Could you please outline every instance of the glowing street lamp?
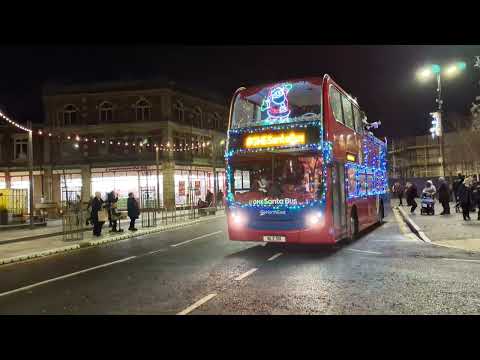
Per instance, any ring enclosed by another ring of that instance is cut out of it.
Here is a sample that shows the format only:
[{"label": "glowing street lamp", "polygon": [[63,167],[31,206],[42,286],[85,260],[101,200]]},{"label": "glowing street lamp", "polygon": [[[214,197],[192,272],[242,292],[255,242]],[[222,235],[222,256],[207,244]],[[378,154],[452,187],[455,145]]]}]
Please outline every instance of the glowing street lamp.
[{"label": "glowing street lamp", "polygon": [[[441,89],[442,67],[436,64],[432,64],[420,69],[417,73],[417,78],[422,81],[426,81],[436,75],[437,85],[437,97],[436,101],[438,105],[438,111],[430,114],[433,118],[431,131],[432,137],[436,136],[440,136],[440,149],[442,165],[442,175],[445,176],[444,152],[443,139],[442,132],[443,134],[442,117],[442,107],[443,101],[441,97]],[[466,62],[457,62],[446,66],[443,71],[444,75],[451,79],[466,69]]]}]

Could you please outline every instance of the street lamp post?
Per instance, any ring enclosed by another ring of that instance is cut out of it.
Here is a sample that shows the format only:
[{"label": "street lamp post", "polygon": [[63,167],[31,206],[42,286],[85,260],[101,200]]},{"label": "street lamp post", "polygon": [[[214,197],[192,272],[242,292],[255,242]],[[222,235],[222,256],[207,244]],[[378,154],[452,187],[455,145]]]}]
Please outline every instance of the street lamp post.
[{"label": "street lamp post", "polygon": [[158,212],[160,207],[159,186],[159,147],[157,146],[155,147],[156,153],[156,175],[157,185],[156,189],[157,195],[156,208],[157,206],[156,212]]},{"label": "street lamp post", "polygon": [[[29,192],[30,212],[29,210],[30,216],[29,215],[30,220],[30,228],[33,229],[34,227],[34,221],[33,212],[34,208],[33,199],[33,131],[31,130],[29,131],[28,132],[28,153],[29,175]],[[32,124],[29,120],[27,127],[32,130]]]},{"label": "street lamp post", "polygon": [[[437,134],[440,138],[440,148],[441,168],[441,172],[442,176],[445,176],[445,162],[444,153],[443,120],[442,107],[443,103],[442,96],[442,66],[434,64],[421,69],[418,73],[418,77],[422,80],[426,80],[431,77],[432,74],[435,74],[437,82],[437,113],[435,117],[433,113],[430,115],[434,116],[437,128],[439,130]],[[460,71],[465,70],[466,66],[466,62],[457,62],[446,67],[444,72],[446,76],[452,77],[458,74]],[[433,137],[437,130],[431,128],[431,130]]]}]

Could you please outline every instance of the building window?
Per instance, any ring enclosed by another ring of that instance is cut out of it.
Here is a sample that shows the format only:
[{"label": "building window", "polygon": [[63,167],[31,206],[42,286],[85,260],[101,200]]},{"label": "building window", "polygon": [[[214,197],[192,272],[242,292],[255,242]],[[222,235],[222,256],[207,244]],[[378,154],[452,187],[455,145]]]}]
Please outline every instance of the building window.
[{"label": "building window", "polygon": [[174,105],[174,109],[175,121],[181,123],[183,123],[185,120],[184,113],[184,111],[185,113],[183,104],[179,101],[177,101]]},{"label": "building window", "polygon": [[28,156],[28,136],[26,136],[20,135],[15,137],[14,142],[14,159],[17,160],[27,160]]},{"label": "building window", "polygon": [[192,124],[194,127],[201,128],[202,126],[202,112],[200,108],[199,107],[195,107],[194,109],[193,116],[193,120]]},{"label": "building window", "polygon": [[222,126],[221,121],[220,115],[216,112],[214,114],[214,129],[219,130],[223,130]]},{"label": "building window", "polygon": [[101,103],[99,107],[99,113],[100,121],[103,122],[111,122],[113,119],[113,105],[109,102],[104,101],[106,102]]},{"label": "building window", "polygon": [[69,126],[74,125],[77,123],[78,117],[78,108],[75,106],[70,104],[65,106],[64,106],[63,110],[58,113],[57,124],[58,127]]},{"label": "building window", "polygon": [[143,99],[142,99],[137,102],[135,106],[136,112],[136,120],[139,121],[150,121],[151,115],[151,107],[150,103]]}]

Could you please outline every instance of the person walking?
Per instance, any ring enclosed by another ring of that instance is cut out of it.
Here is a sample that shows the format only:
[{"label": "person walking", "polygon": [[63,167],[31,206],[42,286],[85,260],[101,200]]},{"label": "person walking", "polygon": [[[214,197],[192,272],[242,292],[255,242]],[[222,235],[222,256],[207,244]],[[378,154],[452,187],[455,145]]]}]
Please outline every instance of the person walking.
[{"label": "person walking", "polygon": [[416,186],[414,183],[410,183],[410,184],[407,191],[407,202],[411,207],[411,213],[413,214],[418,205],[417,204],[415,200],[418,196],[418,191]]},{"label": "person walking", "polygon": [[402,201],[404,193],[404,189],[400,182],[397,181],[394,185],[393,188],[393,193],[397,195],[399,200],[399,205],[397,206],[403,206],[403,201]]},{"label": "person walking", "polygon": [[449,215],[450,213],[450,205],[449,207],[450,195],[449,185],[446,181],[444,177],[440,177],[439,180],[440,185],[438,191],[438,195],[439,201],[442,205],[443,209],[442,213],[439,214],[441,215]]},{"label": "person walking", "polygon": [[134,197],[134,193],[130,193],[128,194],[127,207],[128,215],[130,219],[130,225],[128,230],[132,231],[136,231],[139,230],[135,228],[135,222],[138,217],[139,217],[140,213],[138,202]]},{"label": "person walking", "polygon": [[92,202],[92,211],[91,211],[93,223],[93,235],[98,237],[102,235],[101,234],[102,227],[106,219],[104,219],[101,213],[104,209],[104,202],[101,198],[101,193],[96,191],[95,196],[95,197]]},{"label": "person walking", "polygon": [[471,182],[471,178],[468,177],[459,185],[458,190],[458,197],[462,211],[464,221],[466,221],[471,220],[469,215],[472,202]]}]

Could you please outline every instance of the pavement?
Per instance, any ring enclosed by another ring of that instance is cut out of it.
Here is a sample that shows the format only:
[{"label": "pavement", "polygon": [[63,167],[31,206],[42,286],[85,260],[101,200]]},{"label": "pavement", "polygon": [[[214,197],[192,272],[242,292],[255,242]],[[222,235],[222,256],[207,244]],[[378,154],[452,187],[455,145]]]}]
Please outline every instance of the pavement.
[{"label": "pavement", "polygon": [[[137,220],[136,227],[139,231],[133,232],[126,230],[125,222],[128,226],[128,222],[122,221],[124,232],[120,233],[113,233],[109,232],[110,228],[104,224],[101,237],[94,237],[91,229],[83,232],[83,239],[75,241],[64,241],[61,232],[61,220],[60,225],[53,223],[50,228],[43,231],[37,230],[31,230],[29,235],[24,235],[30,231],[23,230],[12,230],[7,232],[12,236],[17,234],[16,241],[4,239],[0,240],[0,265],[12,263],[55,254],[67,251],[76,250],[88,246],[96,246],[105,243],[127,239],[161,231],[164,231],[190,225],[207,220],[210,217],[203,217],[191,220],[185,217],[172,222],[170,218],[166,224],[157,219],[158,226],[152,227],[142,227],[142,222]],[[224,216],[221,210],[216,216]]]},{"label": "pavement", "polygon": [[389,211],[384,223],[363,233],[357,241],[340,243],[335,246],[300,246],[229,241],[225,217],[219,217],[189,226],[137,237],[133,239],[84,248],[34,260],[0,266],[0,314],[164,314],[168,315],[239,314],[480,314],[480,255],[453,248],[432,246],[413,235],[402,220],[398,210]]},{"label": "pavement", "polygon": [[32,229],[28,228],[20,228],[8,230],[4,230],[0,231],[0,245],[12,242],[24,241],[29,240],[34,238],[38,238],[58,235],[62,233],[62,220],[48,220],[46,226],[36,227]]},{"label": "pavement", "polygon": [[399,208],[406,219],[414,227],[416,226],[422,239],[433,244],[438,245],[454,247],[468,251],[473,251],[480,252],[480,222],[477,213],[470,213],[471,221],[464,221],[461,213],[455,213],[455,203],[450,203],[451,211],[451,215],[439,215],[443,208],[437,201],[435,207],[435,215],[432,216],[420,215],[420,203],[414,214],[410,214],[410,208],[405,206]]}]

